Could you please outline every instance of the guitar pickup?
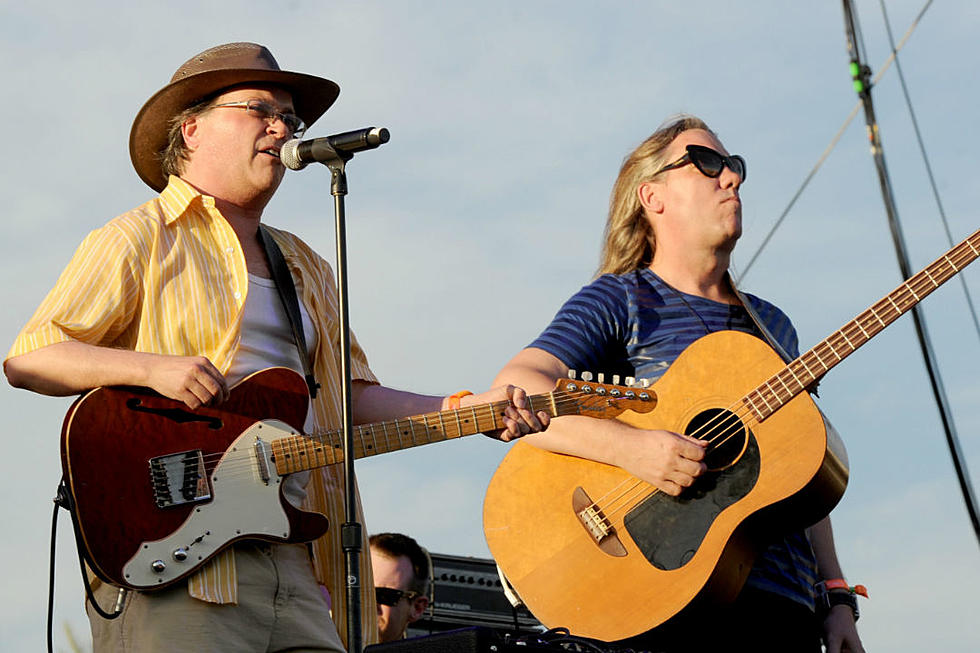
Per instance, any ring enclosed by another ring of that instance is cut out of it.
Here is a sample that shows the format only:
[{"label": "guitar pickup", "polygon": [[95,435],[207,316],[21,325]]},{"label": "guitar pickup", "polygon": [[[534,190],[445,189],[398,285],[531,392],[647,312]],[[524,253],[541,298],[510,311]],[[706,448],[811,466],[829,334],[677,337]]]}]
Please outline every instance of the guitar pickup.
[{"label": "guitar pickup", "polygon": [[203,501],[211,499],[211,493],[201,450],[197,449],[152,458],[149,462],[151,484],[156,505],[160,508],[164,508]]}]

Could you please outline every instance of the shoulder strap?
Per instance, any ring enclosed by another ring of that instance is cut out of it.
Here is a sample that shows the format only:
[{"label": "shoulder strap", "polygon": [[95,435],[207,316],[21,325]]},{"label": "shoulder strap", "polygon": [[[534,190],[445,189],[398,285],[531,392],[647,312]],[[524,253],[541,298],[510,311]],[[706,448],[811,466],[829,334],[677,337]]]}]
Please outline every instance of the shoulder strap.
[{"label": "shoulder strap", "polygon": [[771,333],[761,319],[749,300],[736,286],[730,274],[728,277],[730,286],[752,320],[765,339],[770,345],[781,357],[787,363],[791,362],[793,359],[785,349]]},{"label": "shoulder strap", "polygon": [[298,351],[311,398],[315,398],[319,387],[314,375],[302,325],[302,319],[294,283],[281,250],[273,237],[266,229],[264,225],[260,225],[258,233],[259,239],[263,246],[270,264],[273,279],[289,320]]}]

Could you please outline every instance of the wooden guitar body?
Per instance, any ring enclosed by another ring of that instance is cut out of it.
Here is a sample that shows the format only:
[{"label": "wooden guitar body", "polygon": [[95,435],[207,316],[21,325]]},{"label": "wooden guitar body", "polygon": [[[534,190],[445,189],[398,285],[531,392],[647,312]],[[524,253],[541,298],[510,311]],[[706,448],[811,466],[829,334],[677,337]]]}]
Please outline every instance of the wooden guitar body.
[{"label": "wooden guitar body", "polygon": [[[246,537],[304,542],[325,533],[328,521],[322,515],[298,510],[281,497],[279,479],[274,473],[270,484],[256,482],[251,450],[234,444],[257,421],[274,416],[296,429],[301,429],[307,413],[308,392],[304,380],[290,369],[272,368],[253,374],[235,387],[226,403],[191,411],[176,402],[139,388],[98,388],[77,399],[65,417],[62,436],[62,463],[73,504],[76,536],[86,551],[87,562],[102,580],[137,589],[161,588],[183,578],[231,542]],[[241,521],[255,515],[254,495],[261,491],[276,517],[276,534],[238,527],[226,520],[223,527],[211,522],[191,534],[195,515],[214,506],[216,496],[222,500],[223,511]],[[180,490],[166,495],[167,480],[154,475],[151,460],[176,456],[183,452],[200,452],[200,468],[193,459],[182,465],[185,478],[169,481],[169,487]],[[154,541],[171,546],[155,555],[135,573],[128,563],[145,551],[151,554]],[[154,573],[148,566],[159,559],[167,569]],[[184,549],[185,560],[174,559],[176,549]],[[229,474],[215,474],[222,464]],[[167,540],[177,532],[180,541]],[[242,497],[240,488],[252,488]]]},{"label": "wooden guitar body", "polygon": [[[192,411],[177,402],[140,388],[105,387],[90,391],[73,404],[65,419],[62,436],[63,470],[73,505],[72,513],[77,538],[91,567],[102,579],[114,584],[144,591],[165,587],[187,577],[231,543],[246,538],[288,543],[310,541],[326,533],[328,523],[322,514],[298,510],[283,497],[282,484],[287,475],[336,464],[344,459],[342,432],[334,429],[312,434],[300,433],[307,414],[308,395],[305,379],[289,369],[272,368],[252,374],[233,388],[226,402]],[[504,423],[509,399],[353,427],[352,456],[359,458],[500,429]],[[630,411],[652,410],[655,404],[623,387],[561,380],[552,392],[528,397],[528,405],[554,416],[574,414],[608,418]]]},{"label": "wooden guitar body", "polygon": [[693,343],[651,388],[657,408],[643,415],[628,411],[617,418],[640,428],[671,430],[714,441],[719,445],[709,457],[713,469],[680,497],[671,497],[615,467],[541,450],[525,443],[516,444],[501,463],[489,486],[484,507],[485,534],[492,554],[530,610],[547,627],[568,627],[574,634],[610,641],[637,635],[659,625],[696,600],[731,600],[743,585],[760,545],[773,534],[812,524],[827,514],[843,495],[848,473],[843,445],[806,392],[797,395],[760,423],[743,403],[744,396],[786,365],[766,343],[746,333],[726,331],[709,335]]}]

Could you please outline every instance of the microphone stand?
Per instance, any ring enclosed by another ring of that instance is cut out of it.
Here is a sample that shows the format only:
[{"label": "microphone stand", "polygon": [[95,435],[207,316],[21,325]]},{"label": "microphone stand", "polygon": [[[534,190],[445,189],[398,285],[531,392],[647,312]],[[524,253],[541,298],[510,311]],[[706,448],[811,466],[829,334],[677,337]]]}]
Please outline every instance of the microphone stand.
[{"label": "microphone stand", "polygon": [[361,579],[359,555],[363,548],[362,525],[357,522],[353,441],[352,386],[350,364],[350,336],[347,282],[347,268],[345,206],[344,199],[348,192],[345,164],[353,157],[353,153],[331,148],[334,155],[322,163],[330,169],[332,177],[331,192],[334,198],[337,266],[336,270],[339,308],[342,391],[344,475],[345,491],[345,521],[341,528],[341,540],[345,556],[347,621],[347,648],[350,653],[362,653],[361,596]]},{"label": "microphone stand", "polygon": [[[907,280],[911,274],[906,247],[884,158],[879,131],[870,92],[870,69],[861,59],[858,45],[856,24],[850,0],[843,0],[846,33],[851,61],[850,66],[855,89],[863,104],[871,149],[878,174],[885,207],[902,278]],[[980,543],[980,519],[974,494],[966,465],[962,455],[951,412],[941,379],[938,374],[938,367],[926,327],[924,315],[920,313],[920,305],[912,307],[911,313],[949,450],[969,516],[976,536]]]}]

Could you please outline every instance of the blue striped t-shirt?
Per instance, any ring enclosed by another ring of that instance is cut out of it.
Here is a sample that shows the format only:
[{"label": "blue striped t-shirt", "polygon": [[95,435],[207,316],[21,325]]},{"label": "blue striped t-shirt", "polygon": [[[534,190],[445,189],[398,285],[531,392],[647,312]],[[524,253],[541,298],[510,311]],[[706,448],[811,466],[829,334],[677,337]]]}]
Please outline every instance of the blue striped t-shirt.
[{"label": "blue striped t-shirt", "polygon": [[[730,305],[676,291],[648,269],[644,268],[630,273],[604,275],[584,287],[564,304],[548,327],[530,346],[547,351],[573,370],[601,372],[655,381],[692,342],[710,333],[722,330],[736,330],[762,337],[745,309],[739,305]],[[775,593],[814,609],[813,587],[818,579],[812,548],[804,533],[799,530],[772,544],[758,559],[747,582],[749,586]],[[798,341],[794,327],[786,315],[774,305],[751,295],[745,294],[761,321],[790,356],[798,356]]]}]

